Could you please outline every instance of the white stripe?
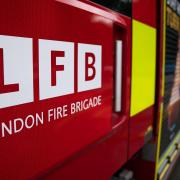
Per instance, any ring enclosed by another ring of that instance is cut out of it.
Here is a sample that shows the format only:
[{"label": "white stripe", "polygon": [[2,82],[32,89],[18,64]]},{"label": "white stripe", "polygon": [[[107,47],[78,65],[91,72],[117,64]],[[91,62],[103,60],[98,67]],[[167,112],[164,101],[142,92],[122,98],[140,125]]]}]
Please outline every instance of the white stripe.
[{"label": "white stripe", "polygon": [[121,110],[121,101],[122,85],[122,42],[121,40],[117,40],[116,43],[116,62],[115,67],[116,65],[115,74],[115,112],[120,112]]}]

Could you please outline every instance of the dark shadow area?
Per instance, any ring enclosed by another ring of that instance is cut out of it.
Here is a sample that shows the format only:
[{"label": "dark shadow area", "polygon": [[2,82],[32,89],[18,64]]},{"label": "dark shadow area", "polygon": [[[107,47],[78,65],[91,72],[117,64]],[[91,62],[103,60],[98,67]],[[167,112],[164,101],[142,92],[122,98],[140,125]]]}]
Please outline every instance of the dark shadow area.
[{"label": "dark shadow area", "polygon": [[180,180],[180,158],[179,158],[173,170],[172,171],[172,172],[170,176],[169,180]]}]

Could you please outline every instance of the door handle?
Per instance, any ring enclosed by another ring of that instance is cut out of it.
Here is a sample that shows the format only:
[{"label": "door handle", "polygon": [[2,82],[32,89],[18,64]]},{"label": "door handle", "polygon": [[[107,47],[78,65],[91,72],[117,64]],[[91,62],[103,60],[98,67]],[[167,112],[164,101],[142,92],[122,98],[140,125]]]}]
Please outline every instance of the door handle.
[{"label": "door handle", "polygon": [[123,46],[122,40],[116,40],[115,55],[115,102],[114,100],[115,104],[114,107],[115,112],[121,112],[121,108],[122,104],[121,105],[122,87],[122,44]]}]

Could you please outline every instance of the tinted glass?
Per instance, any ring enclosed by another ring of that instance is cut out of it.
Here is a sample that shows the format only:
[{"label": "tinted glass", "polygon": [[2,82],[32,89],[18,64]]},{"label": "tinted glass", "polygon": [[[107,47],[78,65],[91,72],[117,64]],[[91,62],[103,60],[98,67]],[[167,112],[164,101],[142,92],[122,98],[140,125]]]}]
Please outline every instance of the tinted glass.
[{"label": "tinted glass", "polygon": [[106,7],[118,12],[119,12],[128,16],[131,16],[132,12],[132,0],[90,0],[92,1]]}]

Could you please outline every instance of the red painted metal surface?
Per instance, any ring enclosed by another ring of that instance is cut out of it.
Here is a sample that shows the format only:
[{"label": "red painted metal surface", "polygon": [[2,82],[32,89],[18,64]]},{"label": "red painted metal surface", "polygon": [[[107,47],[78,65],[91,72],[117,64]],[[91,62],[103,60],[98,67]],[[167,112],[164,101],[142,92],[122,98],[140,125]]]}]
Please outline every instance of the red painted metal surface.
[{"label": "red painted metal surface", "polygon": [[133,10],[132,9],[133,18],[141,22],[149,25],[153,27],[157,27],[157,1],[155,0],[135,0],[137,1],[133,1],[133,6],[132,4]]},{"label": "red painted metal surface", "polygon": [[126,170],[127,169],[131,169],[132,170],[134,174],[134,178],[139,179],[137,180],[142,180],[146,179],[148,180],[152,180],[154,179],[155,167],[155,162],[153,161],[148,161],[141,158],[140,155],[134,157],[130,160],[129,161],[127,165],[125,165]]},{"label": "red painted metal surface", "polygon": [[[130,68],[131,46],[131,21],[126,17],[122,16],[117,13],[111,13],[79,1],[57,1],[47,0],[43,1],[37,0],[26,1],[20,0],[18,1],[4,1],[0,2],[0,22],[2,25],[0,28],[0,35],[16,36],[33,38],[33,57],[34,95],[34,102],[26,104],[0,109],[0,122],[7,122],[16,118],[24,118],[28,115],[42,112],[46,112],[50,109],[84,99],[100,95],[102,96],[102,105],[85,111],[82,111],[64,118],[56,120],[50,123],[46,122],[42,125],[28,130],[24,129],[19,133],[0,138],[0,179],[23,179],[37,177],[47,173],[50,177],[55,178],[57,172],[58,177],[66,179],[73,177],[91,179],[100,177],[107,180],[127,159],[129,102],[130,88]],[[45,39],[59,41],[75,42],[75,71],[74,75],[75,87],[75,94],[39,101],[39,62],[38,39]],[[94,44],[102,45],[102,88],[83,92],[77,92],[77,43]],[[123,107],[122,112],[118,114],[112,113],[113,109],[113,96],[114,90],[113,86],[114,56],[114,42],[116,38],[122,38],[124,42],[123,57],[125,58],[123,61]],[[115,23],[119,30],[115,31]],[[75,161],[69,161],[76,157]],[[101,171],[97,170],[101,165]],[[91,176],[87,176],[88,172]],[[86,148],[85,152],[82,151]]]},{"label": "red painted metal surface", "polygon": [[[145,136],[149,126],[154,127],[155,119],[155,105],[154,105],[150,107],[149,107],[143,111],[138,113],[138,114],[130,118],[129,124],[130,129],[129,132],[129,147],[128,158],[131,158],[133,154],[134,154],[143,147],[146,142],[145,141]],[[133,12],[133,19],[134,19],[141,22],[145,24],[156,28],[157,26],[157,13],[156,15],[157,7],[158,3],[154,0],[138,0],[132,2]]]},{"label": "red painted metal surface", "polygon": [[134,116],[130,119],[130,126],[129,143],[129,159],[133,155],[139,150],[143,147],[146,142],[145,141],[145,135],[149,126],[153,126],[154,120],[154,106],[152,106],[150,107],[142,112],[141,112]]},{"label": "red painted metal surface", "polygon": [[127,145],[126,141],[127,137],[127,133],[128,123],[125,121],[123,121],[117,130],[115,130],[110,134],[99,142],[76,155],[76,157],[74,157],[62,165],[57,164],[56,166],[49,170],[45,174],[43,173],[37,176],[39,177],[47,179],[58,179],[60,176],[60,179],[65,180],[73,179],[85,180],[83,179],[93,180],[91,179],[97,180],[101,179],[102,180],[107,180],[124,164],[127,160]]}]

